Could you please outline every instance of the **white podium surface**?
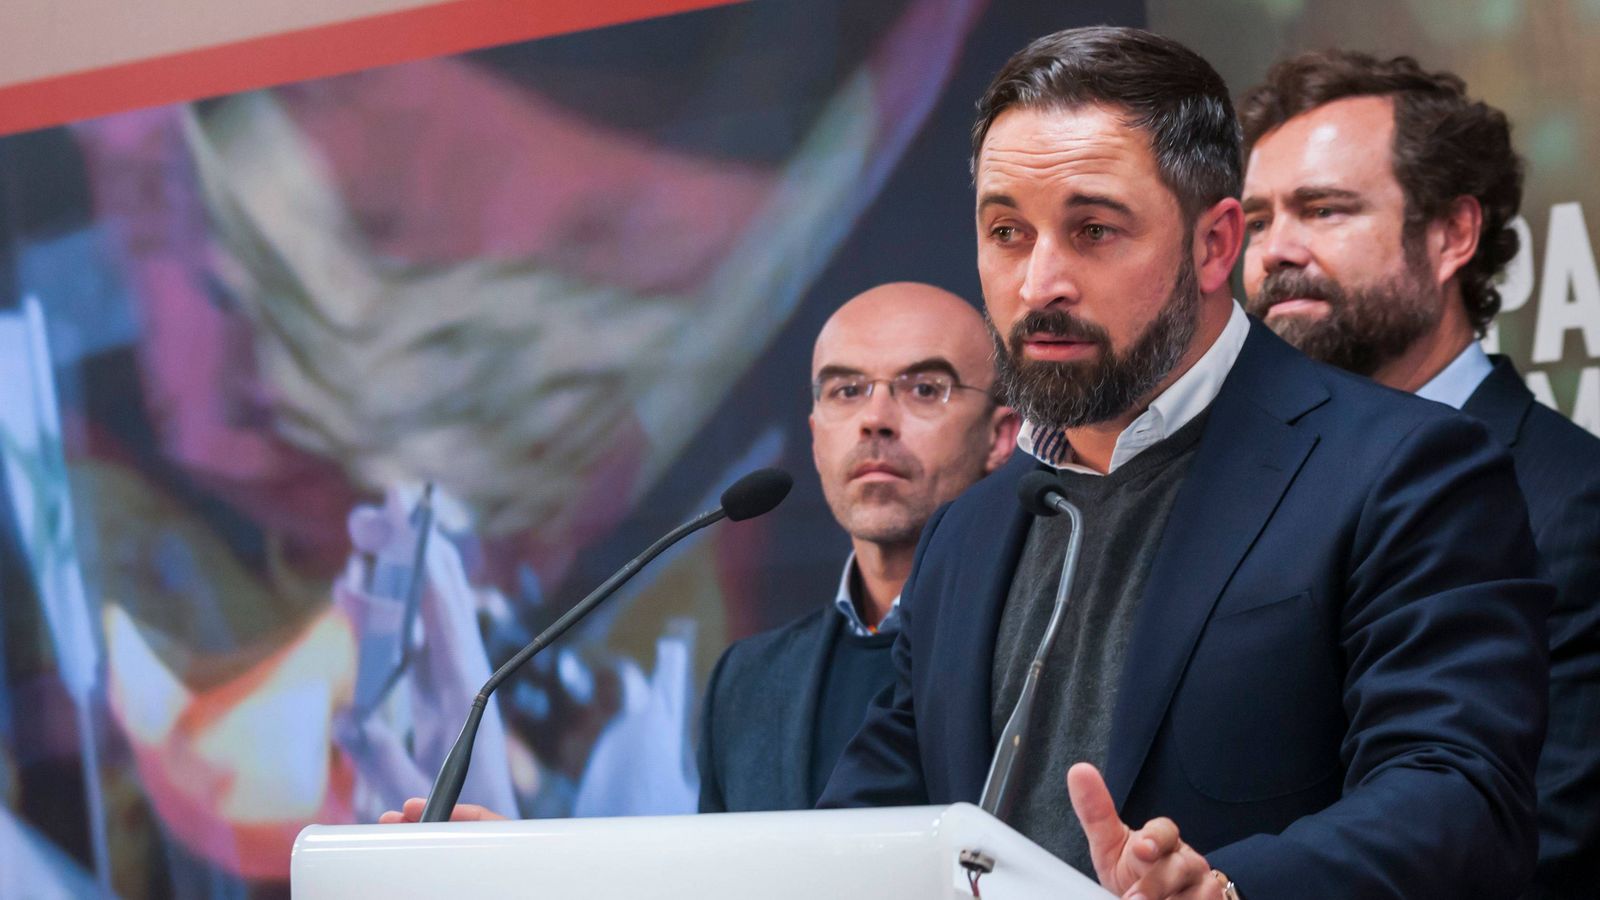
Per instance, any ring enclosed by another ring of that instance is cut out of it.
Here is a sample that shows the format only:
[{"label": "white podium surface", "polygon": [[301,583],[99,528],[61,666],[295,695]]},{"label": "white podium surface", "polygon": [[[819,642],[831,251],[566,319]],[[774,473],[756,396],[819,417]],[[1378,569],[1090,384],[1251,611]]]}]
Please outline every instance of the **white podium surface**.
[{"label": "white podium surface", "polygon": [[963,851],[978,851],[993,860],[993,869],[977,882],[983,899],[1038,898],[1102,900],[1113,895],[1013,830],[968,803],[953,806],[595,819],[565,819],[399,825],[309,826],[296,838],[291,865],[291,893],[296,900],[363,897],[415,898],[581,897],[586,898],[763,898],[777,900],[856,897],[950,900],[975,896],[960,860]]}]

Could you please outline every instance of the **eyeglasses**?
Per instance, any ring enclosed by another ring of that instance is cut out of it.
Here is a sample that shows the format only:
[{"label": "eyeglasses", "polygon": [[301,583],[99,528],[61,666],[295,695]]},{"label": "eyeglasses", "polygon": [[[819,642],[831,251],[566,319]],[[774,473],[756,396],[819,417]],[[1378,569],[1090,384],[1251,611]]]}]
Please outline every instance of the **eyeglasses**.
[{"label": "eyeglasses", "polygon": [[988,394],[987,389],[961,384],[952,376],[937,372],[911,372],[888,379],[873,379],[860,374],[849,374],[828,376],[813,383],[813,397],[816,411],[825,417],[840,418],[852,414],[865,406],[879,383],[887,384],[891,398],[898,401],[903,410],[920,418],[933,418],[941,415],[954,390],[965,390]]}]

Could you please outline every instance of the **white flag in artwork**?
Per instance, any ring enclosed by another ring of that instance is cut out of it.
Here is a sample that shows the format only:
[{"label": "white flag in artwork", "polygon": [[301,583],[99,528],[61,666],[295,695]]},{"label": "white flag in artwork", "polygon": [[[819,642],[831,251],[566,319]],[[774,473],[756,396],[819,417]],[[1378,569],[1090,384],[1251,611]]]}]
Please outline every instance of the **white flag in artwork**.
[{"label": "white flag in artwork", "polygon": [[28,296],[19,311],[0,314],[0,400],[0,477],[5,477],[20,546],[30,562],[62,678],[74,698],[82,702],[93,688],[97,672],[98,646],[94,621],[86,596],[75,536],[70,489],[62,446],[60,416],[42,309],[36,297]]}]

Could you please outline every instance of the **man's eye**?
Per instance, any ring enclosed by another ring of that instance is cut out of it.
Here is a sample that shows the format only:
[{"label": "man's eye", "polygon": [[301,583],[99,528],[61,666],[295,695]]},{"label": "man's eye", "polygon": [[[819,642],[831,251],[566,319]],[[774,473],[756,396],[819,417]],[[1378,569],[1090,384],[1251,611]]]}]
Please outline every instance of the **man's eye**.
[{"label": "man's eye", "polygon": [[991,229],[991,235],[993,239],[1000,243],[1010,243],[1016,236],[1016,229],[1011,226],[998,226]]},{"label": "man's eye", "polygon": [[1313,218],[1322,219],[1330,218],[1340,211],[1330,207],[1322,206],[1311,208],[1310,213]]},{"label": "man's eye", "polygon": [[1111,230],[1106,226],[1098,224],[1088,224],[1083,229],[1083,234],[1091,241],[1096,242],[1103,241],[1111,235]]},{"label": "man's eye", "polygon": [[1265,219],[1255,219],[1246,222],[1246,231],[1251,234],[1258,234],[1264,231],[1267,223]]},{"label": "man's eye", "polygon": [[846,383],[834,387],[830,392],[830,396],[840,400],[848,400],[858,398],[862,393],[862,389],[861,385],[853,383]]},{"label": "man's eye", "polygon": [[930,404],[942,402],[948,395],[951,389],[949,380],[939,376],[931,375],[923,375],[905,382],[896,390],[917,403]]}]

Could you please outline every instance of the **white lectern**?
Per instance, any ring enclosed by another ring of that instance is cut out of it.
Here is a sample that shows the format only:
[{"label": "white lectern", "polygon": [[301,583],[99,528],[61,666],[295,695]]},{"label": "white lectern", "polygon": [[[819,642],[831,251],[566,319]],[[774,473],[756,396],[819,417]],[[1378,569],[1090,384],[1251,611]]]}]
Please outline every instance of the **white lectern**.
[{"label": "white lectern", "polygon": [[[533,820],[412,825],[309,826],[299,834],[292,854],[291,883],[294,900],[345,900],[352,897],[419,898],[573,897],[628,900],[651,898],[761,898],[775,900],[860,897],[926,900],[1040,898],[1099,900],[1113,895],[1002,823],[968,803],[953,806],[596,819]],[[969,865],[981,872],[974,892]]]}]

